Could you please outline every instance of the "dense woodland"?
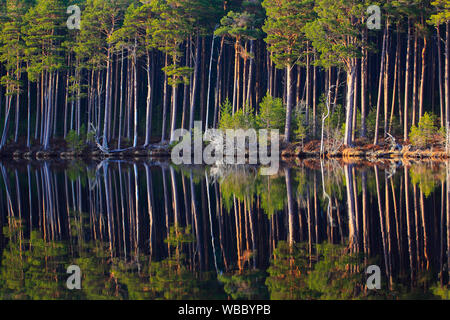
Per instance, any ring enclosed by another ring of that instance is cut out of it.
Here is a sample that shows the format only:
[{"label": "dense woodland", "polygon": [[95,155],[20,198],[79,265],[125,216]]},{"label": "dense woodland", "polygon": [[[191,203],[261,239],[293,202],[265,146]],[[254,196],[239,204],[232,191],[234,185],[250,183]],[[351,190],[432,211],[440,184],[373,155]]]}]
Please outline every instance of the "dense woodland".
[{"label": "dense woodland", "polygon": [[[2,0],[1,4],[0,63],[1,82],[0,97],[0,149],[9,146],[49,149],[57,141],[78,139],[89,142],[95,133],[106,150],[127,146],[146,147],[159,142],[172,142],[174,128],[192,129],[195,121],[202,120],[203,128],[230,127],[266,127],[283,130],[286,142],[320,138],[323,127],[327,138],[339,137],[344,145],[352,146],[360,136],[375,144],[382,142],[387,132],[406,141],[425,115],[432,128],[444,135],[450,123],[450,0],[402,0],[359,1],[351,0],[105,0]],[[381,7],[381,29],[372,31],[367,28],[367,8],[374,3]],[[81,29],[70,30],[66,25],[71,13],[66,10],[71,4],[81,7]]]}]

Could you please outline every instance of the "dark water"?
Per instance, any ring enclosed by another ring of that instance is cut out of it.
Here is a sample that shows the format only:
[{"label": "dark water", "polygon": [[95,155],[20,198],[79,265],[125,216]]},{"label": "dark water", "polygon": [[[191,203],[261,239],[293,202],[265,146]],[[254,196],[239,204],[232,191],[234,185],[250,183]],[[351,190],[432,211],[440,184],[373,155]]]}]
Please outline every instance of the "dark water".
[{"label": "dark water", "polygon": [[[342,165],[336,162],[304,162],[295,167],[283,167],[275,177],[259,176],[256,167],[229,168],[173,167],[166,163],[148,162],[107,162],[86,164],[79,162],[0,162],[0,299],[395,299],[448,299],[449,266],[450,165],[446,163],[394,163],[355,165]],[[381,268],[381,290],[367,290],[365,270],[371,264]],[[82,290],[69,290],[66,286],[68,265],[78,265],[82,273]]]}]

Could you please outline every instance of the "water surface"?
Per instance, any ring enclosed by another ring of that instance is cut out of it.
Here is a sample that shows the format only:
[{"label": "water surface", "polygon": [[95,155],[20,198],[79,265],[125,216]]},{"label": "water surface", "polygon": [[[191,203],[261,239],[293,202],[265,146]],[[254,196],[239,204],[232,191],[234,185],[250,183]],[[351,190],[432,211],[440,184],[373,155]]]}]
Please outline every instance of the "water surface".
[{"label": "water surface", "polygon": [[[330,161],[303,162],[294,167],[285,166],[274,176],[260,176],[256,167],[174,167],[167,163],[114,161],[85,163],[73,162],[0,162],[0,298],[5,299],[407,299],[448,299],[450,231],[450,164],[436,162],[345,165]],[[82,272],[82,289],[71,291],[66,286],[68,265],[79,265]],[[381,268],[381,290],[367,290],[365,270],[371,264]]]}]

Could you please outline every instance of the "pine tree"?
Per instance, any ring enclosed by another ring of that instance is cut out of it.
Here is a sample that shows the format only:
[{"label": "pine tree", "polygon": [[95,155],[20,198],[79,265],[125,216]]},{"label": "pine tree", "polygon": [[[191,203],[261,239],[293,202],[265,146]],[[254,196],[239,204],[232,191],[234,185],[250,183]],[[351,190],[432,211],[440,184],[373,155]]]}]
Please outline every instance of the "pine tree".
[{"label": "pine tree", "polygon": [[365,12],[366,7],[360,1],[352,0],[316,0],[314,10],[317,15],[316,19],[306,25],[305,30],[307,37],[311,40],[314,47],[320,55],[320,64],[325,68],[332,66],[344,68],[347,74],[346,114],[344,144],[348,146],[352,146],[352,140],[354,104],[353,93],[356,75],[357,57],[359,56],[361,47],[365,45],[359,35],[364,27],[361,20]]},{"label": "pine tree", "polygon": [[263,29],[267,36],[265,40],[272,54],[273,60],[278,68],[286,68],[287,101],[286,110],[285,137],[285,141],[290,143],[292,127],[292,115],[294,106],[293,87],[293,68],[300,60],[304,56],[305,46],[305,38],[303,32],[305,25],[311,18],[311,14],[313,2],[309,0],[300,1],[296,0],[281,1],[277,0],[264,0],[263,5],[266,10],[267,17]]}]

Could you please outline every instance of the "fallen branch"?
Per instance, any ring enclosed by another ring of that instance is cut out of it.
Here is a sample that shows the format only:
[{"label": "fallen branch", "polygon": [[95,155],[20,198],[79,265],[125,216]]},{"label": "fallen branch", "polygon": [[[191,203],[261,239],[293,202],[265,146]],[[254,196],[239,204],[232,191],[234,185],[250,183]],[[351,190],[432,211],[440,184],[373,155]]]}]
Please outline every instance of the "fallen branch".
[{"label": "fallen branch", "polygon": [[92,129],[93,134],[94,132],[94,137],[97,148],[104,153],[108,154],[115,153],[125,152],[128,151],[136,149],[133,147],[119,149],[115,149],[111,150],[108,148],[103,147],[101,142],[100,139],[97,134],[97,130],[93,124],[91,123],[90,122],[90,126]]}]

